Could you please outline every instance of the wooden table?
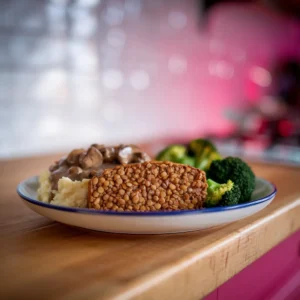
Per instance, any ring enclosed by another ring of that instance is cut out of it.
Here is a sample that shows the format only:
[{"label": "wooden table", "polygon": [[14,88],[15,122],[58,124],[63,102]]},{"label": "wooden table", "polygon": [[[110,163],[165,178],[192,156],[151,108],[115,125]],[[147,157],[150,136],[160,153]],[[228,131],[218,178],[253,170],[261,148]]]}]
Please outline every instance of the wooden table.
[{"label": "wooden table", "polygon": [[254,164],[253,168],[256,174],[275,183],[278,188],[278,195],[271,205],[257,214],[235,223],[216,229],[176,235],[146,236],[135,236],[92,232],[69,227],[50,221],[28,209],[22,202],[16,193],[16,187],[19,181],[37,174],[48,166],[55,157],[41,157],[0,162],[0,237],[1,241],[0,254],[0,299],[126,299],[130,298],[141,299],[199,299],[213,290],[300,228],[300,169],[289,167],[259,164]]}]

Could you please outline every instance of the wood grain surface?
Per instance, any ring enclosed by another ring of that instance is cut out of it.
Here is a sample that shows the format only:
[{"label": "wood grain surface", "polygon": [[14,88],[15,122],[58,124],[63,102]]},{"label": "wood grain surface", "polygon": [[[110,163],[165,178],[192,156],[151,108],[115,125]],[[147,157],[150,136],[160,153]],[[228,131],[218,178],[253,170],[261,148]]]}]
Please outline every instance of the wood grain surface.
[{"label": "wood grain surface", "polygon": [[16,186],[22,180],[30,176],[38,174],[52,163],[54,156],[5,161],[0,161],[0,277],[0,299],[159,299],[199,299],[206,295],[300,228],[300,168],[261,164],[252,165],[256,175],[266,178],[277,185],[278,194],[272,204],[259,213],[238,222],[214,229],[183,234],[152,236],[134,236],[93,232],[70,227],[54,222],[36,214],[24,205],[16,192]]}]

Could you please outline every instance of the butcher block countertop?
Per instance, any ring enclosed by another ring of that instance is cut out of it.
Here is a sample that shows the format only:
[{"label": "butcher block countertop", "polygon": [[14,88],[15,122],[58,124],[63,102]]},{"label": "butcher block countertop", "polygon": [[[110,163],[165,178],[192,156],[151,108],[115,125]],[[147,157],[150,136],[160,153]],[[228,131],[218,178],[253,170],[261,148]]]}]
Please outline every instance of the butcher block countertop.
[{"label": "butcher block countertop", "polygon": [[255,163],[252,167],[257,176],[263,177],[277,185],[278,193],[273,203],[260,212],[243,220],[218,228],[190,233],[152,236],[140,235],[126,235],[95,232],[69,227],[52,221],[40,216],[26,207],[16,193],[17,184],[28,177],[38,174],[49,166],[56,157],[49,156],[5,161],[0,161],[0,276],[0,299],[160,299],[200,299],[215,289],[300,228],[300,168]]}]

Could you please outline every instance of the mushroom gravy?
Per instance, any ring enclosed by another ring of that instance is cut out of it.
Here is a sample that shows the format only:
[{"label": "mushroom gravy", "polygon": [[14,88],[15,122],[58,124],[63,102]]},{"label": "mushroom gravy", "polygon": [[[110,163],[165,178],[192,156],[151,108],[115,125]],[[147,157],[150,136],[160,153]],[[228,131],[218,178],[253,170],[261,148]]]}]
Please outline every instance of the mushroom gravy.
[{"label": "mushroom gravy", "polygon": [[49,167],[50,175],[51,190],[58,190],[58,181],[63,177],[67,177],[74,181],[75,180],[80,181],[84,179],[89,179],[96,175],[101,175],[104,170],[121,164],[140,163],[150,160],[150,157],[138,147],[134,145],[122,145],[111,147],[105,147],[104,145],[94,144],[87,149],[73,149],[67,156],[62,158]]}]

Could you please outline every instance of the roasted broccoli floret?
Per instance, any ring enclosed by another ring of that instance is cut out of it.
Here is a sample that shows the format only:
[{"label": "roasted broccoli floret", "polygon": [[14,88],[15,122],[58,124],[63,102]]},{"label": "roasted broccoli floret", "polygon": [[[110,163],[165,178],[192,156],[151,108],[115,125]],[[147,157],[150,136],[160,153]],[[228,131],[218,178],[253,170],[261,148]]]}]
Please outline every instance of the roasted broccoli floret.
[{"label": "roasted broccoli floret", "polygon": [[194,167],[195,162],[195,158],[187,155],[185,156],[180,159],[178,159],[177,163],[179,163],[187,165]]},{"label": "roasted broccoli floret", "polygon": [[228,157],[221,160],[217,160],[213,161],[209,169],[206,174],[208,178],[220,183],[227,183],[228,180],[231,180],[235,185],[239,187],[241,194],[239,201],[239,203],[243,203],[249,201],[251,197],[252,192],[254,191],[255,185],[255,176],[253,172],[249,166],[245,162],[239,158],[235,157]]},{"label": "roasted broccoli floret", "polygon": [[192,166],[194,166],[195,160],[195,158],[193,157],[188,156],[186,146],[182,145],[171,145],[164,149],[157,155],[156,159],[160,161],[168,161],[180,163]]},{"label": "roasted broccoli floret", "polygon": [[157,155],[156,159],[162,161],[172,161],[182,159],[186,154],[187,150],[185,146],[181,145],[170,145],[164,149]]},{"label": "roasted broccoli floret", "polygon": [[205,201],[205,206],[207,207],[222,206],[227,206],[234,205],[238,204],[241,194],[239,187],[234,184],[231,180],[228,180],[227,183],[220,184],[210,179],[207,180],[208,186],[207,193],[207,197]]},{"label": "roasted broccoli floret", "polygon": [[221,156],[214,145],[208,140],[204,139],[198,139],[191,141],[188,147],[188,154],[195,157],[195,162],[194,167],[201,169],[205,171],[208,170],[213,160],[219,160],[222,158]]},{"label": "roasted broccoli floret", "polygon": [[229,206],[238,204],[240,200],[241,194],[240,188],[236,185],[234,183],[232,189],[224,194],[219,204],[219,205],[224,206]]},{"label": "roasted broccoli floret", "polygon": [[170,161],[184,164],[192,166],[206,171],[209,167],[212,161],[218,159],[222,159],[216,148],[209,140],[201,139],[191,141],[188,145],[171,145],[164,149],[157,155],[156,159],[162,161]]}]

